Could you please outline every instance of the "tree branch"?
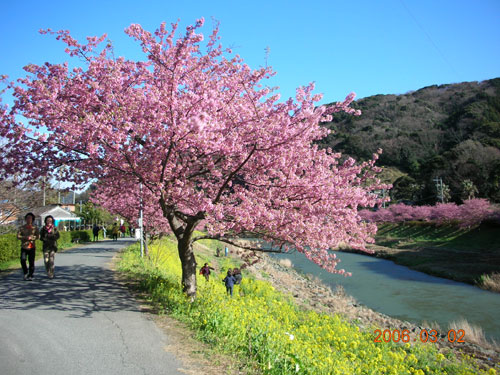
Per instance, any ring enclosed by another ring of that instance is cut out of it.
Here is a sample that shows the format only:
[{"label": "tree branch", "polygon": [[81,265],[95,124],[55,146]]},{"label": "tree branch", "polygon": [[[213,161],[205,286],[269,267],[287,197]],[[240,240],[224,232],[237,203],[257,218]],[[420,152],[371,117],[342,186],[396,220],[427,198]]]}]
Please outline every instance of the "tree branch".
[{"label": "tree branch", "polygon": [[253,154],[257,148],[257,147],[256,143],[253,147],[253,148],[249,154],[241,164],[231,173],[229,175],[219,190],[217,196],[213,202],[213,204],[217,204],[220,199],[224,190],[233,178],[250,159]]}]

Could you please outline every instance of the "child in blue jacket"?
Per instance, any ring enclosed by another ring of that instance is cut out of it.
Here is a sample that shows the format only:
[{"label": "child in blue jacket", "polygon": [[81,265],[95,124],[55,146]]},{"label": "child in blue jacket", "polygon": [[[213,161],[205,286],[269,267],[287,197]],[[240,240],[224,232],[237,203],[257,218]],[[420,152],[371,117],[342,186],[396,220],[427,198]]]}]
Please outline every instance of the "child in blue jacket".
[{"label": "child in blue jacket", "polygon": [[231,295],[232,298],[233,294],[233,288],[236,280],[232,274],[232,270],[231,272],[230,268],[227,272],[227,276],[222,280],[225,284],[227,292],[227,293]]}]

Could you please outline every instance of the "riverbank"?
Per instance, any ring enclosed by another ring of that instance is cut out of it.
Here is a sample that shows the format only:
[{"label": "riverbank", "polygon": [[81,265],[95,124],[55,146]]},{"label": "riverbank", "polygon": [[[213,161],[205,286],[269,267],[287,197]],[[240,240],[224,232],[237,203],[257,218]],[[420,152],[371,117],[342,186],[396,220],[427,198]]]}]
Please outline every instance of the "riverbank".
[{"label": "riverbank", "polygon": [[[358,326],[362,330],[374,332],[376,328],[383,330],[400,331],[406,330],[410,331],[410,342],[420,341],[420,334],[424,329],[428,332],[435,328],[442,335],[446,335],[447,328],[439,327],[434,324],[419,326],[406,321],[402,321],[374,311],[360,304],[352,297],[346,294],[342,289],[332,290],[315,277],[310,275],[302,275],[293,269],[291,262],[284,260],[280,261],[263,254],[261,261],[248,269],[256,278],[270,282],[276,289],[293,296],[295,302],[302,307],[331,315],[338,314]],[[461,358],[464,354],[472,357],[485,368],[492,367],[497,363],[497,369],[500,370],[500,348],[497,344],[485,342],[484,337],[474,337],[473,330],[461,326],[467,333],[466,343],[451,343],[445,340],[430,344],[437,346],[440,350],[452,352],[457,358]]]},{"label": "riverbank", "polygon": [[[413,222],[398,224],[380,224],[376,239],[376,243],[367,247],[374,251],[374,256],[390,260],[396,263],[424,273],[474,285],[486,290],[500,293],[500,235],[499,237],[500,227],[497,223],[485,223],[480,226],[469,229],[462,229],[452,226],[438,226],[426,223]],[[370,254],[348,249],[341,249],[341,251],[352,252],[368,255]]]},{"label": "riverbank", "polygon": [[[174,245],[167,242],[159,248],[151,247],[151,258],[145,263],[137,259],[137,249],[128,252],[123,255],[120,268],[140,283],[141,287],[166,313],[188,324],[198,337],[221,353],[235,346],[228,354],[244,365],[255,368],[257,362],[264,373],[281,373],[292,365],[294,374],[297,366],[314,366],[316,373],[324,373],[318,369],[331,361],[333,367],[338,366],[384,366],[405,368],[412,365],[404,360],[417,361],[412,368],[428,369],[425,373],[439,374],[480,373],[467,370],[472,357],[477,364],[485,370],[492,368],[500,369],[500,355],[498,351],[478,346],[468,340],[462,344],[453,345],[442,343],[420,345],[420,333],[427,327],[420,327],[375,312],[359,304],[340,290],[332,291],[313,277],[297,273],[286,260],[279,261],[263,254],[258,262],[244,270],[244,281],[234,299],[228,299],[220,282],[228,267],[234,267],[241,263],[242,254],[237,255],[237,250],[230,247],[230,257],[215,257],[215,244],[196,244],[196,255],[198,264],[209,263],[215,268],[210,284],[199,279],[198,297],[194,304],[187,303],[179,288],[180,268]],[[409,332],[409,343],[375,342],[374,329]],[[278,363],[286,367],[272,367]]]}]

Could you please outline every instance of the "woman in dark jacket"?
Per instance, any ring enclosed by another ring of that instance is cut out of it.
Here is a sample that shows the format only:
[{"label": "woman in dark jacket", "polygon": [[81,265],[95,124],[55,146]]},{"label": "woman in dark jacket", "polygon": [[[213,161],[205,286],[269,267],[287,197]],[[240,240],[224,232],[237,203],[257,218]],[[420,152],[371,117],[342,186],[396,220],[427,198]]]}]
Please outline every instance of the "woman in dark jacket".
[{"label": "woman in dark jacket", "polygon": [[237,285],[241,284],[242,279],[242,275],[240,269],[236,268],[234,268],[232,274],[235,280],[235,284]]},{"label": "woman in dark jacket", "polygon": [[222,280],[225,284],[227,292],[227,294],[230,294],[232,298],[233,294],[233,289],[235,281],[235,278],[233,277],[231,269],[230,268],[227,272],[227,276]]},{"label": "woman in dark jacket", "polygon": [[43,247],[44,261],[47,274],[50,279],[54,278],[54,267],[55,254],[57,251],[57,241],[60,236],[59,232],[54,225],[54,218],[50,215],[45,218],[45,226],[43,226],[40,232],[40,238],[43,243]]}]

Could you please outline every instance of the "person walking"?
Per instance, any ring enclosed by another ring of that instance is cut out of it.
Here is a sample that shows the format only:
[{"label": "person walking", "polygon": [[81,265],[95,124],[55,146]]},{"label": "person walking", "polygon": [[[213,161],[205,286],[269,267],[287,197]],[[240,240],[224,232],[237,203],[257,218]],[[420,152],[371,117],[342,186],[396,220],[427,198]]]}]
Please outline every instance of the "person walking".
[{"label": "person walking", "polygon": [[[24,280],[32,281],[33,277],[35,268],[35,264],[36,240],[40,238],[39,231],[37,227],[33,224],[35,219],[35,215],[30,212],[25,215],[25,224],[18,229],[17,237],[21,242],[21,253],[20,260],[24,276]],[[29,268],[26,263],[26,260],[28,260]]]},{"label": "person walking", "polygon": [[204,276],[207,282],[208,280],[209,282],[209,277],[211,272],[210,271],[210,270],[214,270],[214,268],[209,266],[208,263],[205,263],[203,267],[200,270],[200,274]]},{"label": "person walking", "polygon": [[242,293],[239,285],[241,284],[242,278],[241,270],[237,268],[234,268],[232,272],[233,277],[235,280],[235,285],[239,286],[234,288],[237,294],[241,295]]},{"label": "person walking", "polygon": [[103,234],[103,239],[106,239],[107,231],[107,230],[105,225],[104,224],[102,228]]},{"label": "person walking", "polygon": [[93,228],[93,232],[94,242],[97,242],[98,240],[98,239],[100,228],[97,224],[98,223],[94,224]]},{"label": "person walking", "polygon": [[227,293],[231,295],[231,298],[233,295],[233,289],[235,282],[235,280],[233,276],[232,277],[232,272],[230,268],[227,272],[227,276],[222,280],[225,284]]},{"label": "person walking", "polygon": [[119,232],[119,228],[117,224],[118,223],[114,223],[114,224],[111,231],[112,235],[112,237],[113,241],[117,241],[118,236]]},{"label": "person walking", "polygon": [[241,270],[237,268],[234,268],[232,274],[235,280],[235,284],[237,285],[241,284],[242,278]]},{"label": "person walking", "polygon": [[43,243],[43,248],[44,262],[47,274],[49,279],[53,279],[55,275],[55,253],[58,251],[57,246],[57,241],[60,237],[60,233],[54,225],[54,219],[50,214],[44,220],[45,224],[42,228],[40,232],[40,238]]}]

